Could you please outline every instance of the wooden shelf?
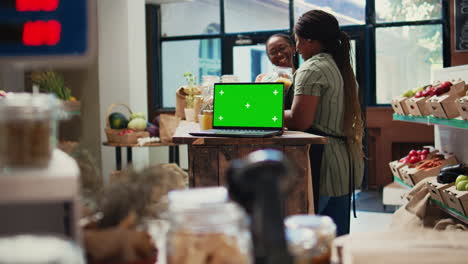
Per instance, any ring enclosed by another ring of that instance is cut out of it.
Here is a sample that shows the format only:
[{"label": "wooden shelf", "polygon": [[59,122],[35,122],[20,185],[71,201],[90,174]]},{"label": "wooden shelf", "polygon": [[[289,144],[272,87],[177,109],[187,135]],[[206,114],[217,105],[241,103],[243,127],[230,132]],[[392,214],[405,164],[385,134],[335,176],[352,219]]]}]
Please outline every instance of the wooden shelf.
[{"label": "wooden shelf", "polygon": [[[435,205],[441,210],[458,220],[468,225],[468,216],[466,216],[462,213],[441,203],[442,202],[430,198],[431,203]],[[395,182],[408,189],[411,189],[412,187],[404,182],[400,179],[396,177],[394,177],[394,182]]]},{"label": "wooden shelf", "polygon": [[59,149],[54,149],[51,160],[48,167],[43,169],[19,169],[0,172],[0,184],[2,187],[0,194],[0,204],[22,202],[35,202],[60,201],[69,201],[78,197],[79,191],[79,177],[80,173],[79,168],[75,160]]},{"label": "wooden shelf", "polygon": [[456,128],[464,129],[468,129],[468,121],[466,121],[460,118],[451,119],[447,119],[439,118],[431,116],[415,116],[401,115],[393,113],[393,119],[397,121],[401,121],[408,122],[425,124],[430,125],[441,125]]}]

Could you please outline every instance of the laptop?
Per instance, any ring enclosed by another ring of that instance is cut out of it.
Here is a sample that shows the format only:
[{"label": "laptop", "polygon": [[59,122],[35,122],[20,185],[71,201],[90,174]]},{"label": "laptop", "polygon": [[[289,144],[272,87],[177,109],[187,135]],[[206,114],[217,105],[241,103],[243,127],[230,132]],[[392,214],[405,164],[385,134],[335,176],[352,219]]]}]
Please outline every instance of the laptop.
[{"label": "laptop", "polygon": [[270,137],[283,134],[284,110],[284,83],[218,83],[214,84],[213,109],[213,129],[189,133],[190,135],[197,136],[236,137]]}]

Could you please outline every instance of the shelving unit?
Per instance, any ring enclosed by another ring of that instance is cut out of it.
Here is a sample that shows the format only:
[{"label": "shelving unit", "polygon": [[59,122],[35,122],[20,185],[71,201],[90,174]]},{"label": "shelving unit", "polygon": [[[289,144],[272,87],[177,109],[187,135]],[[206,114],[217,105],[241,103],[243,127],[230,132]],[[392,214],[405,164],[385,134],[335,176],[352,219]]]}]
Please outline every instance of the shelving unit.
[{"label": "shelving unit", "polygon": [[403,121],[407,122],[420,123],[430,125],[441,125],[454,128],[464,129],[468,129],[468,121],[463,120],[460,118],[452,119],[448,119],[438,118],[431,116],[417,117],[419,116],[409,116],[405,115],[393,114],[393,119],[397,121]]},{"label": "shelving unit", "polygon": [[[435,148],[439,150],[443,153],[450,153],[455,155],[459,162],[463,162],[468,163],[468,121],[463,120],[460,118],[449,119],[437,118],[433,116],[426,116],[422,117],[393,114],[393,120],[398,121],[408,122],[431,125],[434,126],[434,136]],[[433,72],[431,83],[436,81],[457,80],[459,79],[468,80],[468,66],[459,66],[455,67],[452,67],[440,69]],[[452,208],[450,208],[438,201],[431,199],[430,202],[452,217],[468,225],[468,217]],[[394,176],[394,183],[397,183],[408,190],[413,188],[398,178]]]},{"label": "shelving unit", "polygon": [[468,225],[468,217],[463,214],[452,208],[448,207],[440,202],[431,198],[430,199],[431,203],[436,206],[443,211],[456,219]]}]

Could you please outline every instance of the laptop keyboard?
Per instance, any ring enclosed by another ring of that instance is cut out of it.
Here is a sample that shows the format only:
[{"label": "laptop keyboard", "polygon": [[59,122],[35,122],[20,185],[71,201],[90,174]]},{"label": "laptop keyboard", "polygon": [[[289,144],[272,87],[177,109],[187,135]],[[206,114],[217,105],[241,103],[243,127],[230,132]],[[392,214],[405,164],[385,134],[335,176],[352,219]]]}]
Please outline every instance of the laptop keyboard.
[{"label": "laptop keyboard", "polygon": [[273,132],[272,131],[258,130],[247,130],[229,129],[231,130],[223,129],[219,130],[215,129],[213,129],[210,131],[216,134],[220,134],[231,135],[229,134],[236,135],[261,135],[269,133]]}]

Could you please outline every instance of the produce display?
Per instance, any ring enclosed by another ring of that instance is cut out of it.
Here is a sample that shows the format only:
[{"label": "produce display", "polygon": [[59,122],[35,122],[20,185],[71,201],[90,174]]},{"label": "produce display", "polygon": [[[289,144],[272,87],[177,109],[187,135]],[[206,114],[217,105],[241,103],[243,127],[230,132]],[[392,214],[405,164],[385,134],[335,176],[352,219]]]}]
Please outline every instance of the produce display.
[{"label": "produce display", "polygon": [[456,179],[455,186],[456,184],[456,189],[460,191],[468,191],[468,176],[466,175],[459,175]]},{"label": "produce display", "polygon": [[414,97],[418,98],[423,97],[430,97],[435,96],[433,95],[439,96],[449,91],[451,86],[452,86],[452,83],[448,81],[445,82],[440,84],[438,84],[434,86],[430,85],[423,87],[426,88],[422,91],[417,91],[419,92],[415,93]]},{"label": "produce display", "polygon": [[405,91],[402,95],[392,99],[392,107],[395,113],[399,115],[422,116],[432,116],[445,119],[453,119],[462,116],[463,119],[468,120],[468,117],[464,118],[466,110],[460,105],[460,101],[467,91],[468,87],[460,78],[458,81],[449,81],[439,82],[431,85],[427,85],[418,88]]},{"label": "produce display", "polygon": [[432,85],[427,85],[419,88],[407,90],[406,92],[402,94],[403,97],[407,97],[408,98],[413,97],[418,93],[423,91],[427,88],[425,87],[428,87]]},{"label": "produce display", "polygon": [[0,90],[0,98],[5,97],[6,97],[6,92],[2,90]]},{"label": "produce display", "polygon": [[408,164],[406,163],[413,164],[426,160],[429,154],[429,150],[427,149],[424,149],[420,150],[411,150],[408,154],[408,155],[398,161],[406,164]]},{"label": "produce display", "polygon": [[153,138],[159,136],[159,115],[154,119],[152,123],[148,122],[144,113],[140,112],[131,113],[129,120],[123,113],[117,112],[112,112],[108,117],[109,125],[111,129],[117,129],[122,130],[117,133],[120,137],[121,136],[129,135],[135,132],[139,132],[144,131],[148,132],[150,137],[154,139],[146,142],[157,142],[159,141]]},{"label": "produce display", "polygon": [[[436,180],[440,183],[451,183],[456,182],[458,177],[461,175],[468,175],[468,167],[465,163],[461,163],[451,166],[447,166],[441,169],[441,170]],[[457,183],[460,181],[459,179]]]}]

